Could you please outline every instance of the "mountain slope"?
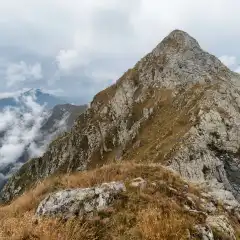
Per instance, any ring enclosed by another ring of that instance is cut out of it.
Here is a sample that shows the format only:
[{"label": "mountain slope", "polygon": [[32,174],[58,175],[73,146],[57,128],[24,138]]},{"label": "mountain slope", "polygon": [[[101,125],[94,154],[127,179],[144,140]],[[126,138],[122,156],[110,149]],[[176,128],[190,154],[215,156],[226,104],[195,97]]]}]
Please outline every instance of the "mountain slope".
[{"label": "mountain slope", "polygon": [[238,176],[239,150],[239,143],[240,95],[239,88],[240,76],[232,72],[215,57],[202,50],[196,40],[183,31],[175,30],[168,36],[150,53],[138,62],[133,69],[129,70],[118,80],[116,84],[97,94],[94,98],[89,109],[79,117],[76,123],[69,133],[63,135],[51,143],[46,153],[41,158],[33,159],[24,165],[16,175],[12,177],[2,192],[2,197],[6,202],[21,193],[33,183],[43,178],[59,172],[68,172],[95,167],[115,160],[126,159],[139,162],[153,162],[167,165],[176,170],[184,177],[194,181],[203,182],[207,181],[211,186],[231,194],[238,198],[239,184]]},{"label": "mountain slope", "polygon": [[49,130],[53,131],[58,130],[53,126],[57,123],[56,122],[60,121],[64,118],[66,118],[65,126],[67,131],[73,126],[74,122],[78,116],[82,113],[87,109],[87,105],[82,105],[78,106],[69,104],[64,104],[62,105],[56,105],[51,111],[50,117],[47,120],[44,124],[41,129],[43,131],[49,131]]}]

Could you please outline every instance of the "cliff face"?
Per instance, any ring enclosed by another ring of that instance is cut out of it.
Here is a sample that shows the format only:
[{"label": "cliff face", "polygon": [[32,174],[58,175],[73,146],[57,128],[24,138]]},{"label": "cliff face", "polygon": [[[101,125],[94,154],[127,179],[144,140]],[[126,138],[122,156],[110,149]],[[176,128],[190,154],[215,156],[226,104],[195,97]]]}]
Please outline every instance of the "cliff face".
[{"label": "cliff face", "polygon": [[33,159],[26,163],[15,176],[13,176],[3,190],[1,195],[4,201],[8,201],[21,193],[32,184],[41,179],[56,173],[78,171],[98,166],[104,163],[113,161],[130,160],[138,162],[147,162],[164,164],[178,171],[183,176],[191,180],[202,182],[206,181],[212,186],[230,191],[238,198],[240,182],[239,176],[240,170],[238,166],[240,162],[239,152],[240,140],[239,134],[240,114],[240,94],[239,90],[240,76],[232,72],[215,57],[202,50],[196,40],[183,31],[175,30],[168,36],[150,53],[138,62],[133,69],[129,70],[118,80],[116,84],[97,94],[94,98],[89,109],[79,117],[71,131],[51,143],[47,151],[42,158]]}]

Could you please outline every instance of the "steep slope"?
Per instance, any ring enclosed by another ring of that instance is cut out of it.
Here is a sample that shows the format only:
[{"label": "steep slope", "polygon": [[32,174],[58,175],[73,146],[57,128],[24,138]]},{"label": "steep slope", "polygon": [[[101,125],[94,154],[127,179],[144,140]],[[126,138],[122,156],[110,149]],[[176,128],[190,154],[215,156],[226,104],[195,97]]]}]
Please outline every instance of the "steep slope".
[{"label": "steep slope", "polygon": [[78,116],[82,113],[87,109],[87,105],[80,105],[80,106],[68,104],[64,104],[62,105],[56,105],[51,111],[50,117],[47,120],[44,124],[41,129],[43,131],[54,132],[58,129],[55,128],[58,126],[55,126],[57,122],[61,121],[62,119],[66,119],[65,126],[67,131],[70,130]]},{"label": "steep slope", "polygon": [[238,83],[240,79],[239,75],[232,72],[215,57],[202,50],[196,40],[183,31],[175,30],[168,36],[150,53],[138,62],[133,69],[129,70],[118,80],[116,84],[97,94],[92,101],[91,106],[78,120],[70,132],[63,135],[51,143],[43,158],[33,159],[23,166],[17,174],[12,177],[2,192],[2,197],[6,202],[21,193],[28,187],[38,180],[59,172],[68,172],[95,167],[111,161],[125,159],[140,162],[153,162],[167,165],[178,171],[183,176],[191,180],[204,182],[206,181],[215,187],[231,191],[237,198],[239,183],[238,174],[239,130],[240,115],[239,106],[240,96]]}]

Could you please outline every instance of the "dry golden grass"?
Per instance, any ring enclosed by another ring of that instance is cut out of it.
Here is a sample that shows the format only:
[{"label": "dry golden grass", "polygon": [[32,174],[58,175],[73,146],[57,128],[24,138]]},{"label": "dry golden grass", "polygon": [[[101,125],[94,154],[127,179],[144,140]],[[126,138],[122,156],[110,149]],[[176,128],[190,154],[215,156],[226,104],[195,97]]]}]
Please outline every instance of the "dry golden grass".
[{"label": "dry golden grass", "polygon": [[[107,165],[95,170],[60,176],[48,179],[39,184],[33,189],[23,195],[14,201],[9,205],[0,207],[0,239],[19,240],[26,240],[39,239],[46,240],[50,239],[57,240],[69,240],[87,239],[92,240],[101,239],[105,240],[114,239],[144,239],[148,240],[163,239],[186,239],[188,231],[194,223],[203,221],[202,217],[193,217],[184,212],[182,206],[184,200],[177,195],[175,195],[162,185],[149,185],[146,189],[142,191],[128,187],[129,180],[140,176],[149,181],[157,183],[164,180],[168,185],[178,189],[180,196],[185,183],[177,176],[163,168],[155,166],[150,166],[131,163],[123,163]],[[65,222],[59,219],[48,219],[36,220],[34,214],[37,206],[47,193],[60,189],[84,187],[90,187],[105,182],[116,181],[123,180],[127,186],[127,192],[121,195],[119,199],[114,202],[111,211],[105,211],[97,214],[95,219],[89,220],[76,218]],[[193,187],[191,191],[196,191]]]},{"label": "dry golden grass", "polygon": [[138,227],[143,236],[143,239],[149,240],[168,239],[187,239],[187,233],[186,229],[190,227],[190,222],[185,218],[187,217],[182,215],[173,208],[169,213],[164,213],[160,211],[156,208],[152,208],[148,209],[145,209],[138,214]]},{"label": "dry golden grass", "polygon": [[[125,155],[124,158],[130,161],[141,162],[145,163],[150,162],[162,162],[169,160],[174,153],[176,152],[178,148],[184,144],[184,136],[194,124],[190,119],[192,115],[196,115],[199,109],[199,105],[205,94],[207,89],[211,87],[206,85],[199,86],[201,85],[196,84],[176,97],[173,97],[172,92],[168,90],[160,89],[158,90],[154,89],[154,93],[139,107],[138,111],[142,111],[143,107],[149,108],[155,104],[158,106],[154,108],[153,117],[141,125],[141,128],[138,136],[136,140],[140,140],[142,144],[141,147],[134,149],[130,148]],[[135,109],[139,106],[135,105]]]}]

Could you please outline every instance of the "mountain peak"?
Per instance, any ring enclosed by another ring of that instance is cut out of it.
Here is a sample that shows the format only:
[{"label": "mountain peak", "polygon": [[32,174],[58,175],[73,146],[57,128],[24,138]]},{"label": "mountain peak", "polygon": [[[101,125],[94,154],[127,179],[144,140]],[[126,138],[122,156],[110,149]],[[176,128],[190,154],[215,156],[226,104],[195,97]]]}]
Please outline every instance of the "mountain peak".
[{"label": "mountain peak", "polygon": [[179,47],[192,49],[195,48],[200,48],[200,46],[196,39],[189,35],[188,33],[181,30],[175,29],[177,30],[173,30],[163,41],[175,41],[179,46]]},{"label": "mountain peak", "polygon": [[[187,212],[192,216],[199,212],[199,217],[194,221],[189,218],[194,225],[203,216],[216,218],[217,214],[221,214],[221,218],[225,210],[226,216],[233,216],[236,223],[240,218],[240,130],[239,126],[240,114],[240,92],[233,82],[240,82],[240,75],[233,74],[216,57],[201,49],[197,41],[185,32],[178,30],[174,30],[150,53],[140,60],[133,68],[128,70],[116,83],[96,95],[86,112],[79,116],[72,129],[54,140],[42,157],[30,160],[10,179],[1,192],[1,198],[5,203],[18,196],[44,178],[64,173],[84,171],[84,179],[88,170],[104,165],[104,169],[99,176],[109,172],[105,165],[117,162],[118,166],[124,163],[129,163],[120,170],[114,167],[107,176],[120,177],[131,187],[129,180],[131,176],[137,177],[140,189],[144,185],[144,194],[151,193],[149,200],[154,199],[152,193],[163,187],[170,195],[177,192],[172,186],[175,182],[179,192],[174,199],[182,199],[176,211],[185,217]],[[188,191],[193,188],[184,183],[184,187],[179,187],[180,180],[174,172],[174,178],[163,170],[164,174],[158,175],[154,185],[141,177],[153,176],[153,169],[144,174],[145,169],[160,165],[166,165],[176,171],[184,178],[199,184],[203,190],[202,196],[195,190],[196,198]],[[43,213],[51,204],[50,216],[57,214],[64,208],[64,215],[67,208],[79,205],[79,201],[72,202],[72,198],[68,198],[72,205],[65,207],[59,205],[57,213],[53,195],[52,200],[48,199],[39,205]],[[126,172],[126,168],[133,169],[133,163],[137,163],[138,168],[130,174]],[[188,226],[185,237],[175,237],[175,239],[187,239],[191,233]],[[193,238],[203,236],[195,234],[196,226],[192,226]],[[211,218],[200,228],[204,229],[212,222]],[[227,229],[230,224],[225,222],[221,229]],[[80,184],[83,174],[78,180],[75,175],[76,182]],[[205,197],[209,198],[210,205],[206,203]],[[65,199],[59,198],[58,202],[66,202]],[[161,215],[158,219],[166,219],[165,215]],[[165,176],[170,182],[169,189]],[[149,203],[147,203],[146,211],[149,211]],[[134,215],[142,215],[142,204],[141,212]],[[233,234],[229,239],[236,239]],[[150,186],[151,190],[147,190],[146,186]],[[94,176],[92,170],[89,175]],[[59,196],[65,195],[61,191]],[[128,197],[131,198],[133,190]],[[190,197],[190,201],[184,200]],[[162,207],[162,201],[158,207]],[[219,202],[222,202],[219,210]]]},{"label": "mountain peak", "polygon": [[27,91],[23,92],[23,95],[33,95],[44,94],[44,93],[41,89],[37,88],[32,88]]},{"label": "mountain peak", "polygon": [[166,37],[163,40],[154,50],[155,54],[157,54],[157,55],[161,52],[173,52],[178,53],[176,52],[181,52],[189,50],[201,50],[200,46],[196,39],[195,39],[192,37],[187,33],[181,30],[174,30]]},{"label": "mountain peak", "polygon": [[[219,138],[223,137],[222,141],[225,145],[221,150],[226,150],[230,145],[240,147],[238,120],[240,116],[239,109],[240,98],[234,98],[238,94],[229,84],[232,80],[232,73],[217,58],[201,49],[197,41],[185,32],[178,30],[174,30],[150,53],[140,60],[133,69],[128,71],[112,86],[97,94],[94,98],[88,110],[80,116],[69,134],[54,141],[42,158],[29,161],[27,166],[9,181],[2,193],[2,198],[8,200],[14,197],[16,188],[20,187],[21,191],[29,184],[55,172],[62,171],[68,172],[78,170],[85,170],[112,160],[121,158],[134,159],[138,162],[147,159],[153,162],[170,163],[173,169],[177,169],[181,174],[189,178],[197,178],[204,182],[207,168],[211,174],[212,162],[218,164],[218,155],[212,157],[212,149],[218,149]],[[221,85],[223,92],[227,89],[233,92],[226,97],[218,92],[216,85]],[[26,168],[33,169],[36,163],[36,172],[30,171],[28,182],[24,180]],[[208,109],[203,117],[200,109]],[[139,146],[139,152],[135,153],[135,145]],[[187,165],[190,170],[182,170]],[[233,156],[239,151],[234,149]],[[226,138],[230,133],[231,139]],[[236,138],[232,137],[236,131]],[[193,134],[196,141],[192,141]],[[148,149],[155,149],[149,153]],[[225,117],[224,122],[221,117]],[[145,144],[141,148],[141,143]]]}]

